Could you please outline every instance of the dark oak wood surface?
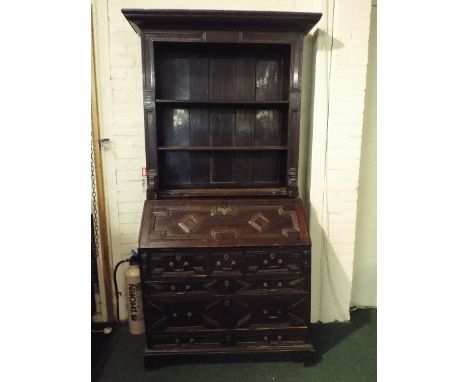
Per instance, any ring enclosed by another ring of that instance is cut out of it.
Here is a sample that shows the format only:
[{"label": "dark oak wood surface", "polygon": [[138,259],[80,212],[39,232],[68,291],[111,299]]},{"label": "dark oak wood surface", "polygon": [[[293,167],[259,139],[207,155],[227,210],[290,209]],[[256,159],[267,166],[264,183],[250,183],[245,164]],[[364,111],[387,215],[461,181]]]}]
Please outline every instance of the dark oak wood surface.
[{"label": "dark oak wood surface", "polygon": [[[297,176],[300,105],[300,90],[303,35],[317,23],[322,15],[316,13],[160,10],[123,9],[122,12],[142,38],[143,87],[148,185],[147,198],[154,199],[177,195],[189,196],[224,196],[249,195],[249,190],[259,190],[251,194],[297,196]],[[163,149],[170,146],[204,147],[203,152],[179,152]],[[245,153],[229,147],[262,146],[262,152]],[[276,149],[268,150],[267,146],[284,147],[283,154]],[[207,147],[216,147],[211,152]]]},{"label": "dark oak wood surface", "polygon": [[[145,30],[158,29],[200,29],[201,26],[208,29],[236,30],[237,29],[243,30],[276,31],[307,33],[321,18],[321,13],[299,12],[251,11],[225,10],[187,10],[155,9],[122,9],[122,12],[138,34]],[[225,31],[223,34],[211,34],[212,40],[235,38],[236,35]]]},{"label": "dark oak wood surface", "polygon": [[[264,45],[215,44],[199,45],[176,43],[160,43],[155,45],[156,106],[157,149],[169,147],[203,147],[204,153],[157,153],[160,173],[159,190],[175,189],[240,188],[281,186],[286,187],[285,155],[274,153],[279,145],[287,149],[287,116],[289,104],[287,86],[289,82],[289,51],[286,46]],[[261,146],[263,153],[238,153],[231,148]],[[265,169],[260,173],[257,168]]]},{"label": "dark oak wood surface", "polygon": [[175,357],[210,356],[235,354],[247,356],[260,353],[293,354],[305,360],[311,359],[315,350],[309,339],[311,244],[297,187],[302,48],[303,36],[320,20],[321,14],[309,13],[189,10],[158,10],[124,9],[123,13],[142,40],[143,97],[148,185],[138,244],[147,342],[144,362]]},{"label": "dark oak wood surface", "polygon": [[145,202],[138,247],[143,248],[182,248],[207,247],[273,246],[296,246],[311,245],[305,221],[302,204],[299,198],[293,199],[189,199],[149,200]]}]

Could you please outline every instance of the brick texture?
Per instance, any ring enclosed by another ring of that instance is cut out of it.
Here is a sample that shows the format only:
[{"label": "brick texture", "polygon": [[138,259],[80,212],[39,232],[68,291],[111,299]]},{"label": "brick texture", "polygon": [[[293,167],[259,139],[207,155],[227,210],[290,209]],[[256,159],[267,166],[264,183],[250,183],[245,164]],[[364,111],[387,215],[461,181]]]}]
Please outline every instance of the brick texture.
[{"label": "brick texture", "polygon": [[[332,66],[330,78],[330,113],[328,129],[328,142],[326,168],[326,189],[324,218],[320,217],[318,223],[325,232],[327,243],[321,254],[315,252],[314,255],[323,257],[314,264],[322,263],[322,271],[315,269],[313,275],[318,281],[312,286],[320,289],[321,296],[312,307],[313,319],[324,322],[348,320],[351,295],[356,229],[356,219],[361,148],[363,119],[368,53],[368,45],[371,5],[371,0],[357,0],[352,2],[337,0],[336,4]],[[327,33],[331,33],[330,27]]]}]

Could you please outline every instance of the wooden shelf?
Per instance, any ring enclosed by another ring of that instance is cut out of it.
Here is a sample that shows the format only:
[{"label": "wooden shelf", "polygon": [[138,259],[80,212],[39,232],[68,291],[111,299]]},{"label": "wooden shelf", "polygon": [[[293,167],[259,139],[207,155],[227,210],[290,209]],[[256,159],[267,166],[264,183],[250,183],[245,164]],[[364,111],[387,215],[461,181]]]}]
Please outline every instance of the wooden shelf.
[{"label": "wooden shelf", "polygon": [[289,148],[286,146],[160,146],[157,150],[166,151],[277,151],[286,150]]},{"label": "wooden shelf", "polygon": [[289,105],[289,101],[226,101],[204,100],[178,100],[160,99],[156,99],[156,105],[173,106],[200,107],[256,107],[254,108],[263,107],[271,108],[276,107],[283,107]]}]

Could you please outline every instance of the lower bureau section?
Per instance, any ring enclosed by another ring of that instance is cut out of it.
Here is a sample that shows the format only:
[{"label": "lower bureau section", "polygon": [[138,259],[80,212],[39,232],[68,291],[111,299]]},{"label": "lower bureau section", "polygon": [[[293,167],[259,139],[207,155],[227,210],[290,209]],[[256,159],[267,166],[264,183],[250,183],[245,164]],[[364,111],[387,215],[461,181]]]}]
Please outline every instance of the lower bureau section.
[{"label": "lower bureau section", "polygon": [[142,282],[147,343],[145,359],[187,356],[276,353],[294,353],[305,359],[310,359],[315,351],[309,340],[308,332],[310,320],[310,247],[286,248],[271,247],[267,248],[206,249],[146,251],[140,266]]}]

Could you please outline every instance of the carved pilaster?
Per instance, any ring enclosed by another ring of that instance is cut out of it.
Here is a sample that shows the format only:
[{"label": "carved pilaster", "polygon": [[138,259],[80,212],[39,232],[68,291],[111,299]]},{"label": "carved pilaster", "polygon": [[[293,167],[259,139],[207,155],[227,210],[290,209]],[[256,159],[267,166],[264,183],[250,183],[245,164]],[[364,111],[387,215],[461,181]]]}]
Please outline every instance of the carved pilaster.
[{"label": "carved pilaster", "polygon": [[288,180],[288,196],[292,197],[296,197],[298,196],[297,177],[297,168],[293,167],[288,169],[288,174],[287,172]]},{"label": "carved pilaster", "polygon": [[144,109],[147,110],[154,110],[155,108],[155,93],[154,89],[145,89],[143,92],[143,99]]},{"label": "carved pilaster", "polygon": [[149,169],[147,172],[147,199],[157,199],[156,187],[158,179],[157,178],[157,171],[154,169]]}]

